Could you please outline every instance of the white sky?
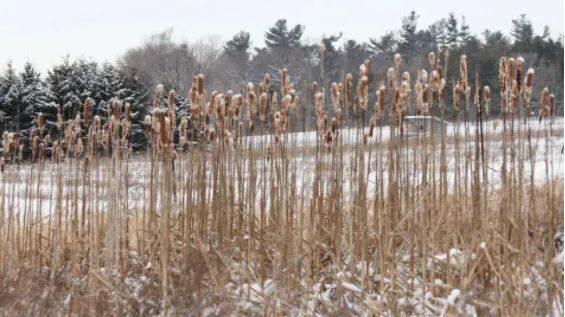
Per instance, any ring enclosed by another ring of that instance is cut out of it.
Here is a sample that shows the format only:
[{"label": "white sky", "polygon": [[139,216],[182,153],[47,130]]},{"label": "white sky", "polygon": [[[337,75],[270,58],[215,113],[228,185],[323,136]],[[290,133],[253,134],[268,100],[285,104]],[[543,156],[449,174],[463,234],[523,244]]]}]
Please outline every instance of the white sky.
[{"label": "white sky", "polygon": [[71,58],[80,57],[92,58],[97,61],[113,61],[129,48],[139,44],[150,35],[172,27],[177,40],[194,41],[210,35],[219,35],[222,40],[228,40],[241,29],[251,33],[254,46],[263,46],[264,31],[279,18],[286,18],[291,26],[297,23],[306,25],[304,38],[314,43],[324,34],[333,34],[343,31],[345,39],[367,41],[369,37],[381,36],[385,31],[400,29],[401,16],[406,16],[413,8],[420,17],[419,26],[425,26],[447,15],[452,10],[458,17],[464,14],[473,34],[478,34],[486,28],[493,30],[501,30],[508,35],[511,28],[511,19],[518,17],[520,13],[526,13],[533,23],[535,33],[541,33],[544,25],[549,25],[553,39],[562,37],[564,21],[563,0],[479,0],[439,0],[435,1],[401,0],[386,1],[372,0],[355,1],[331,0],[281,0],[277,1],[197,0],[188,1],[174,0],[161,1],[135,0],[52,0],[48,1],[8,0],[2,3],[0,13],[0,66],[11,60],[19,70],[26,61],[31,61],[43,72],[54,64],[59,63],[66,54],[70,54]]}]

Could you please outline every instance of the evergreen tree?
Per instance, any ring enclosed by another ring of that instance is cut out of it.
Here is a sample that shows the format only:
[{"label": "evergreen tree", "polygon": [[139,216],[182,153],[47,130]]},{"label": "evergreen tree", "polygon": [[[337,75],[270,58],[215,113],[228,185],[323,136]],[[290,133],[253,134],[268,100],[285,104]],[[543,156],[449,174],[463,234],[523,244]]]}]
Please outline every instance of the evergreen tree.
[{"label": "evergreen tree", "polygon": [[289,30],[287,26],[287,19],[281,19],[276,22],[274,26],[269,28],[268,32],[265,35],[265,44],[270,48],[283,48],[300,47],[301,43],[300,41],[303,34],[304,28],[303,26],[298,24]]},{"label": "evergreen tree", "polygon": [[532,25],[530,21],[525,14],[521,14],[519,18],[512,20],[513,27],[512,28],[511,34],[514,39],[514,50],[521,52],[528,52],[531,48],[533,37],[533,29]]},{"label": "evergreen tree", "polygon": [[23,112],[21,100],[22,94],[22,83],[13,66],[9,61],[3,74],[0,78],[0,119],[4,130],[5,129],[15,131],[19,131],[21,127],[20,123],[23,117]]},{"label": "evergreen tree", "polygon": [[44,83],[41,79],[40,73],[36,70],[32,64],[28,62],[24,66],[24,70],[20,74],[20,80],[22,85],[21,100],[21,107],[23,110],[23,115],[21,119],[21,125],[22,129],[30,128],[35,122],[38,113],[44,113],[47,120],[55,121],[56,113],[56,106],[51,102],[52,96]]},{"label": "evergreen tree", "polygon": [[80,110],[83,103],[89,97],[94,97],[96,94],[96,81],[98,77],[97,66],[95,62],[88,62],[84,60],[80,60],[70,63],[68,56],[62,64],[54,66],[48,73],[47,80],[53,96],[53,101],[63,107],[65,119],[73,118]]}]

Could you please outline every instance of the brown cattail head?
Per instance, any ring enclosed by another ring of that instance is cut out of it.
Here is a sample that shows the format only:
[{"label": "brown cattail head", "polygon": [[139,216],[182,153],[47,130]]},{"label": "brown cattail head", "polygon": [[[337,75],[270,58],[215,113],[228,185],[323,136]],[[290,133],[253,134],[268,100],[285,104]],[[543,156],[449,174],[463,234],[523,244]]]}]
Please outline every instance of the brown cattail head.
[{"label": "brown cattail head", "polygon": [[522,92],[523,71],[524,58],[520,56],[516,60],[516,76],[517,88],[518,94]]},{"label": "brown cattail head", "polygon": [[131,107],[130,103],[126,103],[125,108],[125,120],[127,121],[131,121]]},{"label": "brown cattail head", "polygon": [[45,127],[45,115],[41,112],[39,113],[38,114],[38,126],[40,130],[43,130]]},{"label": "brown cattail head", "polygon": [[514,77],[515,70],[516,66],[516,62],[514,58],[509,58],[506,63],[506,80],[510,82]]},{"label": "brown cattail head", "polygon": [[112,115],[114,118],[114,120],[120,120],[121,114],[121,101],[116,97],[114,97],[112,103]]},{"label": "brown cattail head", "polygon": [[153,108],[155,108],[159,106],[162,92],[163,90],[163,86],[162,84],[158,84],[155,89],[155,93],[153,101]]},{"label": "brown cattail head", "polygon": [[267,101],[268,97],[266,92],[262,92],[259,98],[259,115],[260,121],[265,121],[266,117],[267,107]]},{"label": "brown cattail head", "polygon": [[435,67],[436,61],[436,57],[434,52],[429,52],[428,55],[428,60],[430,67],[430,69],[434,69]]},{"label": "brown cattail head", "polygon": [[341,107],[341,94],[339,90],[338,86],[336,82],[333,82],[331,85],[331,89],[330,89],[332,105],[333,105],[334,109],[337,109]]},{"label": "brown cattail head", "polygon": [[393,59],[394,63],[396,69],[399,69],[402,62],[402,57],[400,53],[397,53],[395,54]]},{"label": "brown cattail head", "polygon": [[423,84],[428,83],[429,78],[428,76],[428,72],[424,69],[422,69],[420,73],[420,82]]},{"label": "brown cattail head", "polygon": [[392,67],[390,67],[387,72],[388,88],[391,89],[396,87],[396,72],[394,68]]},{"label": "brown cattail head", "polygon": [[265,73],[263,77],[263,83],[267,89],[270,85],[270,75],[267,73]]},{"label": "brown cattail head", "polygon": [[243,97],[241,94],[237,94],[232,97],[232,103],[234,111],[234,115],[237,119],[240,115],[242,106],[243,106]]},{"label": "brown cattail head", "polygon": [[460,84],[458,83],[454,86],[453,91],[453,107],[455,111],[459,111],[460,95],[462,94],[462,90]]},{"label": "brown cattail head", "polygon": [[175,102],[176,94],[174,90],[170,90],[168,96],[167,102],[168,110],[170,111],[174,111]]},{"label": "brown cattail head", "polygon": [[550,100],[549,99],[549,90],[546,86],[542,91],[541,98],[541,102],[539,112],[539,116],[543,118],[544,117],[548,117],[550,113],[549,104]]},{"label": "brown cattail head", "polygon": [[285,96],[287,93],[287,87],[289,79],[288,78],[288,70],[285,68],[284,67],[281,71],[281,78],[280,82],[281,96]]},{"label": "brown cattail head", "polygon": [[353,103],[354,88],[353,85],[353,77],[351,73],[347,73],[345,77],[345,100],[346,106],[352,105]]},{"label": "brown cattail head", "polygon": [[468,85],[468,81],[467,62],[467,58],[465,54],[462,54],[460,58],[460,80],[459,80],[462,90],[465,91]]},{"label": "brown cattail head", "polygon": [[159,108],[157,108],[153,111],[153,115],[156,119],[157,124],[158,122],[159,129],[160,143],[164,146],[169,144],[170,142],[170,134],[168,119],[167,115],[167,111],[164,110]]},{"label": "brown cattail head", "polygon": [[362,76],[360,80],[359,79],[358,89],[358,93],[359,107],[364,111],[366,110],[368,102],[368,89],[369,81],[367,76]]},{"label": "brown cattail head", "polygon": [[525,82],[525,86],[528,88],[532,88],[533,82],[534,73],[534,69],[533,68],[529,68],[527,72]]},{"label": "brown cattail head", "polygon": [[61,131],[63,127],[63,111],[61,106],[59,106],[57,112],[57,117],[56,124],[57,130]]},{"label": "brown cattail head", "polygon": [[484,97],[485,102],[490,103],[491,101],[491,94],[490,87],[488,86],[484,86],[483,91]]},{"label": "brown cattail head", "polygon": [[85,125],[87,125],[89,124],[92,112],[92,102],[93,102],[91,98],[87,98],[83,107],[83,120]]},{"label": "brown cattail head", "polygon": [[256,94],[255,92],[253,82],[252,84],[251,82],[247,84],[247,105],[248,117],[251,118],[256,112],[256,100],[257,102]]},{"label": "brown cattail head", "polygon": [[204,84],[204,75],[201,73],[197,75],[197,84],[196,89],[197,87],[197,92],[199,95],[203,95],[205,90]]},{"label": "brown cattail head", "polygon": [[505,94],[506,86],[506,57],[502,56],[499,60],[499,69],[498,73],[499,89],[501,95]]}]

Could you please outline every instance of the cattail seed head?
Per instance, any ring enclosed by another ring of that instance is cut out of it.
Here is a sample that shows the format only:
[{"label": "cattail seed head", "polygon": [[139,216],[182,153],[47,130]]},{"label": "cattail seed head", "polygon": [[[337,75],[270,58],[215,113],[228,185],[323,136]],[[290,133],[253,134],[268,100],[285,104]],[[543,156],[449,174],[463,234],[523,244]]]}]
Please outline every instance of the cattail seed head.
[{"label": "cattail seed head", "polygon": [[87,125],[89,124],[92,112],[92,102],[93,102],[91,98],[87,98],[83,107],[83,118],[85,125]]},{"label": "cattail seed head", "polygon": [[436,57],[434,52],[429,52],[428,55],[428,60],[430,67],[430,69],[434,69],[436,62]]},{"label": "cattail seed head", "polygon": [[155,108],[159,106],[162,92],[163,90],[163,86],[162,84],[158,84],[155,89],[155,93],[153,103],[153,108]]},{"label": "cattail seed head", "polygon": [[264,92],[260,95],[259,102],[259,116],[261,121],[263,121],[266,119],[267,101],[268,97],[266,92]]},{"label": "cattail seed head", "polygon": [[358,91],[359,105],[360,107],[363,111],[367,109],[366,108],[368,103],[368,86],[369,82],[367,76],[363,76],[360,80],[358,86]]},{"label": "cattail seed head", "polygon": [[388,86],[390,90],[396,86],[396,72],[394,68],[392,67],[388,69],[387,74]]},{"label": "cattail seed head", "polygon": [[522,75],[523,70],[524,58],[520,56],[516,60],[516,76],[517,88],[517,92],[520,93],[522,92],[522,88],[523,74]]},{"label": "cattail seed head", "polygon": [[400,53],[397,53],[395,54],[393,59],[394,63],[396,69],[399,69],[400,66],[402,61],[402,57]]},{"label": "cattail seed head", "polygon": [[204,75],[201,73],[197,75],[197,91],[199,95],[203,95],[205,90],[204,84]]},{"label": "cattail seed head", "polygon": [[525,82],[525,86],[528,88],[532,88],[533,82],[534,73],[534,69],[533,68],[529,68],[527,72]]},{"label": "cattail seed head", "polygon": [[541,98],[541,100],[539,112],[539,116],[543,118],[549,116],[550,112],[549,105],[550,100],[549,99],[549,90],[546,86],[542,91]]},{"label": "cattail seed head", "polygon": [[45,115],[41,112],[39,113],[38,114],[38,126],[40,130],[43,130],[45,127]]}]

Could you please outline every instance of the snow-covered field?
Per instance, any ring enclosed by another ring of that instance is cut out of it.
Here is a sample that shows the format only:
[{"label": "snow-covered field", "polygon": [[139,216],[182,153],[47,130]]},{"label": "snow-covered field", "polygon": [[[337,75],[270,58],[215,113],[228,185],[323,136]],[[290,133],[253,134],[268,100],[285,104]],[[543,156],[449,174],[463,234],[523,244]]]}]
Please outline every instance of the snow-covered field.
[{"label": "snow-covered field", "polygon": [[[47,161],[41,171],[38,164],[9,165],[3,175],[3,196],[6,202],[20,212],[32,212],[40,208],[44,215],[52,212],[55,208],[56,176],[63,175],[64,192],[78,191],[78,203],[82,205],[82,167],[76,165],[76,161],[69,160],[58,165]],[[515,160],[509,163],[508,170],[518,169],[522,163],[525,179],[529,180],[532,167],[534,168],[534,181],[538,186],[552,179],[564,179],[563,154],[563,118],[558,118],[551,124],[532,119],[525,127],[531,130],[533,159]],[[292,149],[290,162],[291,170],[296,171],[296,187],[301,190],[310,188],[314,179],[316,132],[289,133],[285,140],[287,148]],[[368,171],[367,178],[367,195],[370,199],[374,194],[376,186],[381,180],[387,188],[386,167],[386,155],[380,156],[378,151],[386,151],[386,147],[378,147],[382,143],[386,143],[389,137],[389,128],[385,126],[380,129],[376,128],[374,137],[369,139],[364,151],[364,169]],[[127,162],[128,174],[128,202],[130,211],[141,210],[144,206],[149,182],[150,164],[144,153],[132,154]],[[456,155],[456,146],[452,138],[458,131],[462,141],[459,147],[461,161],[465,155],[472,160],[474,156],[475,133],[473,124],[468,126],[448,124],[446,130],[446,161],[448,172],[448,184],[453,188],[457,166]],[[493,120],[486,123],[484,127],[488,177],[488,186],[493,189],[500,185],[500,177],[502,162],[502,120]],[[344,145],[350,145],[349,151],[343,154],[343,175],[350,175],[354,167],[355,144],[359,144],[363,130],[349,128],[340,130],[340,138]],[[406,146],[403,155],[407,156],[409,161],[415,161],[414,173],[408,176],[411,182],[420,183],[422,174],[419,164],[424,153],[422,146]],[[243,143],[253,148],[266,148],[274,141],[271,135],[248,137]],[[94,164],[91,173],[91,182],[100,181],[103,188],[110,174],[102,168],[96,169]],[[441,156],[438,144],[435,153],[428,153],[430,163],[434,158],[437,163],[435,181],[439,183],[439,164]],[[344,199],[351,199],[352,177],[344,177],[343,183]],[[103,190],[96,201],[100,210],[104,210],[106,203]],[[525,137],[515,142],[517,149],[523,145],[527,153],[529,144]],[[257,168],[268,162],[264,157],[256,160]],[[244,157],[242,164],[246,176],[247,161]],[[382,181],[379,177],[381,165],[385,176]],[[551,129],[553,136],[546,138],[545,134]],[[33,184],[29,184],[29,176],[33,174]],[[305,195],[298,198],[307,200],[311,197]],[[331,154],[325,153],[327,160],[331,160]],[[463,144],[466,129],[468,138]],[[177,182],[182,182],[182,177],[178,176]],[[428,181],[433,180],[428,174]],[[40,172],[41,179],[37,180]],[[190,150],[186,157],[191,155]]]}]

